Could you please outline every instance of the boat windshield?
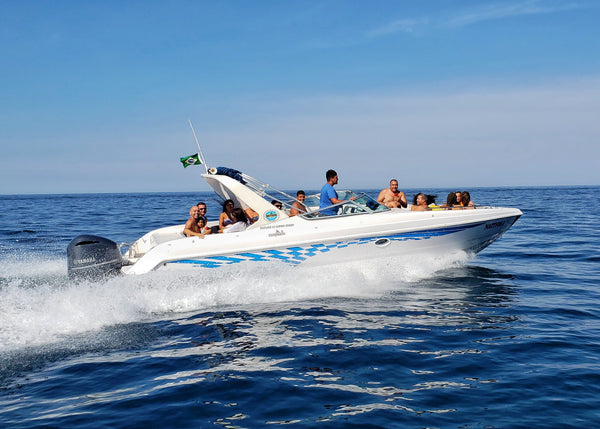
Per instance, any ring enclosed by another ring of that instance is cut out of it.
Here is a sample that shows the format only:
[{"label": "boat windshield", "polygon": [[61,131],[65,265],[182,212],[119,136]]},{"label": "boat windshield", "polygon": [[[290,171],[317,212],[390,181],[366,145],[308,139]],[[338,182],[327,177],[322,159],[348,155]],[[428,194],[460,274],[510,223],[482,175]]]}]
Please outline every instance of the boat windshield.
[{"label": "boat windshield", "polygon": [[[364,193],[359,193],[349,190],[342,191],[338,191],[338,198],[344,201],[331,207],[337,208],[337,214],[333,216],[338,216],[362,214],[389,211],[390,209]],[[309,219],[315,218],[332,217],[330,216],[319,216],[320,194],[316,194],[306,197],[305,204],[309,210],[309,212],[302,216]],[[355,196],[355,200],[351,200],[349,199]]]},{"label": "boat windshield", "polygon": [[[252,177],[233,169],[222,167],[218,167],[213,174],[219,174],[226,175],[238,181],[267,201],[275,203],[281,203],[281,209],[287,212],[292,208],[293,203],[297,201],[294,197]],[[337,213],[332,216],[338,216],[363,214],[388,211],[391,210],[364,193],[359,193],[349,190],[337,191],[339,199],[344,201],[331,207],[337,209]],[[309,211],[301,216],[308,219],[330,217],[319,213],[320,199],[320,194],[307,195],[304,204]],[[354,201],[349,199],[355,197]]]}]

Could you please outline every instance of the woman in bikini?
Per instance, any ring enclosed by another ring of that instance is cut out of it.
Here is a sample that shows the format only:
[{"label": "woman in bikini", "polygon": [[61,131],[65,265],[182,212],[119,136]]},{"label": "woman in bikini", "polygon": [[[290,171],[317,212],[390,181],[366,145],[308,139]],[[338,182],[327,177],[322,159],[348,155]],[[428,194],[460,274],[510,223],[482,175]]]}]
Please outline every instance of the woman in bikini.
[{"label": "woman in bikini", "polygon": [[232,223],[224,228],[223,233],[229,233],[240,232],[246,229],[249,224],[247,217],[244,211],[240,208],[234,208],[231,213],[231,217]]},{"label": "woman in bikini", "polygon": [[225,227],[233,223],[231,216],[231,214],[234,208],[234,204],[233,200],[229,199],[223,203],[223,210],[219,217],[219,232],[223,231]]}]

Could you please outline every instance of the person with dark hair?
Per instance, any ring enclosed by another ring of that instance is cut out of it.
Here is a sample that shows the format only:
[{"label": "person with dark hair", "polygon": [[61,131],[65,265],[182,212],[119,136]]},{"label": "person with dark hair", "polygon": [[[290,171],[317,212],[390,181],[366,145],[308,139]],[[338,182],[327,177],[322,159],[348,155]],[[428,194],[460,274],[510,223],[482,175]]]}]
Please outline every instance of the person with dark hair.
[{"label": "person with dark hair", "polygon": [[455,195],[457,200],[457,206],[463,206],[462,201],[462,195],[460,191],[455,191]]},{"label": "person with dark hair", "polygon": [[205,202],[198,202],[197,205],[199,210],[200,216],[205,216],[206,218],[207,212],[207,206]]},{"label": "person with dark hair", "polygon": [[471,201],[469,192],[468,191],[465,191],[461,192],[461,201],[462,205],[466,208],[474,208],[474,203]]},{"label": "person with dark hair", "polygon": [[455,192],[450,192],[447,197],[447,200],[445,204],[440,206],[441,207],[445,208],[447,210],[453,210],[454,206],[458,206],[457,198]]},{"label": "person with dark hair", "polygon": [[421,193],[417,194],[413,197],[413,205],[416,205],[417,203],[417,197],[422,194],[425,198],[427,203],[427,205],[435,205],[436,203],[436,201],[437,195],[432,195]]},{"label": "person with dark hair", "polygon": [[245,213],[240,207],[232,209],[231,216],[232,223],[224,228],[223,233],[231,233],[243,231],[247,228],[248,224],[248,219]]},{"label": "person with dark hair", "polygon": [[223,202],[223,208],[222,212],[219,217],[219,232],[222,232],[225,227],[233,223],[231,217],[231,213],[234,208],[234,204],[233,200],[229,199]]},{"label": "person with dark hair", "polygon": [[208,222],[207,217],[207,206],[205,202],[198,202],[197,205],[199,212],[200,217],[205,219],[204,220],[204,234],[216,233],[219,232],[219,226],[215,225],[211,227],[206,226]]},{"label": "person with dark hair", "polygon": [[259,214],[250,207],[248,207],[248,208],[244,210],[250,224],[254,223],[259,220]]},{"label": "person with dark hair", "polygon": [[414,197],[413,202],[413,204],[411,208],[412,211],[425,211],[430,210],[429,206],[428,205],[428,195],[427,195],[423,193],[419,193]]},{"label": "person with dark hair", "polygon": [[299,190],[296,195],[296,200],[292,205],[289,216],[291,217],[294,216],[306,213],[308,211],[304,203],[306,196],[305,192],[303,190]]},{"label": "person with dark hair", "polygon": [[404,193],[398,190],[398,182],[396,179],[392,179],[390,182],[389,188],[382,190],[377,198],[377,201],[382,204],[389,208],[407,208],[407,201]]},{"label": "person with dark hair", "polygon": [[204,235],[213,233],[211,228],[207,226],[207,218],[201,215],[198,220],[197,224],[200,229],[203,233]]},{"label": "person with dark hair", "polygon": [[273,205],[280,210],[282,210],[283,206],[283,204],[279,201],[275,199],[274,198],[271,202],[272,206]]},{"label": "person with dark hair", "polygon": [[202,231],[203,227],[199,226],[198,222],[200,218],[199,210],[197,205],[191,207],[189,212],[190,216],[184,227],[183,233],[188,237],[195,236],[199,237],[204,238],[204,235]]},{"label": "person with dark hair", "polygon": [[[327,183],[322,187],[320,195],[319,215],[324,216],[331,216],[337,214],[338,208],[327,208],[327,207],[344,202],[344,200],[340,200],[337,193],[333,187],[333,186],[337,184],[339,179],[336,171],[331,169],[326,172],[326,177]],[[357,197],[351,197],[350,200],[355,200]]]}]

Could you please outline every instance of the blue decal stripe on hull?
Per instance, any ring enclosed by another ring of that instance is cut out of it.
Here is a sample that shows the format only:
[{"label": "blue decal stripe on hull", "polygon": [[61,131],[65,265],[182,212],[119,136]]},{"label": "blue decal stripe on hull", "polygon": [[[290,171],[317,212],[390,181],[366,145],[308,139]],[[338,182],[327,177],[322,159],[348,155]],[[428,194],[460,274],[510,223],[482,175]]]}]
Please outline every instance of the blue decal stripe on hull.
[{"label": "blue decal stripe on hull", "polygon": [[346,248],[350,246],[366,244],[374,242],[380,239],[387,239],[391,241],[425,240],[433,237],[437,237],[454,233],[483,225],[486,222],[479,222],[479,223],[454,227],[449,227],[432,230],[410,232],[393,235],[363,238],[326,244],[320,243],[302,247],[296,246],[283,249],[271,249],[262,251],[241,253],[230,256],[212,256],[199,259],[188,259],[169,262],[168,264],[190,264],[205,268],[216,268],[226,265],[249,261],[254,262],[263,262],[276,260],[288,263],[294,265],[298,264],[305,260],[318,254],[328,252],[334,249]]}]

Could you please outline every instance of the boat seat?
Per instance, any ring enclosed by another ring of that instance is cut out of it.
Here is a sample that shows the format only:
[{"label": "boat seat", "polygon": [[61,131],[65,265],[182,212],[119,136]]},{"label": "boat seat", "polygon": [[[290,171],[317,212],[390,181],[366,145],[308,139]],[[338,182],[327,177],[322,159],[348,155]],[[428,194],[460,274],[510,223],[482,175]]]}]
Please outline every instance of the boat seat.
[{"label": "boat seat", "polygon": [[157,234],[153,234],[150,238],[150,243],[152,247],[154,247],[160,244],[170,241],[186,237],[182,230],[177,232],[173,232]]}]

